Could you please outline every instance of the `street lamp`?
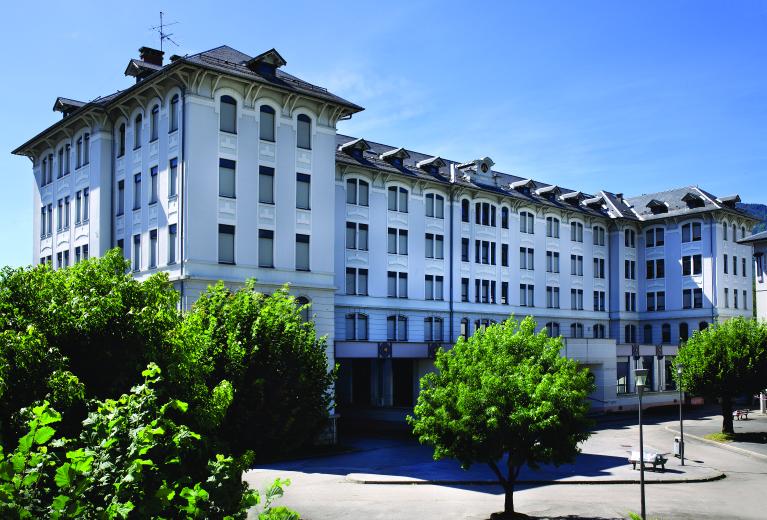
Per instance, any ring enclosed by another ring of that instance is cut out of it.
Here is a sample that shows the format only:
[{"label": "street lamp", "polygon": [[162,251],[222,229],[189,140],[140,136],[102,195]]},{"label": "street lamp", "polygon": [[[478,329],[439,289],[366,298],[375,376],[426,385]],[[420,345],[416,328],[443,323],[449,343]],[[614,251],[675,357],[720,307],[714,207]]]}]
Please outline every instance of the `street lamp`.
[{"label": "street lamp", "polygon": [[679,410],[680,432],[679,455],[680,455],[681,465],[684,466],[684,445],[683,422],[683,405],[682,407],[683,399],[682,378],[683,368],[683,364],[677,364],[677,373],[678,377],[677,380],[679,388]]},{"label": "street lamp", "polygon": [[643,432],[642,415],[642,397],[646,386],[648,369],[635,369],[635,381],[639,402],[639,410],[638,414],[639,422],[639,433],[640,451],[639,455],[640,473],[641,514],[642,520],[646,519],[645,497],[644,468]]}]

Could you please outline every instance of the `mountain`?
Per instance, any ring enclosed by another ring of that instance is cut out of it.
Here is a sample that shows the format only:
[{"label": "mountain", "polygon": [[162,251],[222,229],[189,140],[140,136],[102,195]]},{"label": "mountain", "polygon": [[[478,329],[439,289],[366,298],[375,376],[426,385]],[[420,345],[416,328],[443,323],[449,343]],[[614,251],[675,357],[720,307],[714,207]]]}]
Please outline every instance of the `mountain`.
[{"label": "mountain", "polygon": [[738,203],[737,207],[753,216],[762,221],[753,228],[752,232],[755,233],[767,230],[767,205],[763,204],[749,203]]}]

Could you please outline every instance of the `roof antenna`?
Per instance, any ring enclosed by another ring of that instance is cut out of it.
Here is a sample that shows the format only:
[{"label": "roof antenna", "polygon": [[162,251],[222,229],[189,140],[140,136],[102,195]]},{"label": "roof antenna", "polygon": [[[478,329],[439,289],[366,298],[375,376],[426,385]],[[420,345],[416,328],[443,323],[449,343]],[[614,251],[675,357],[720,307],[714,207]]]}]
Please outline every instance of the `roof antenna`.
[{"label": "roof antenna", "polygon": [[164,28],[180,23],[176,21],[169,23],[164,23],[163,19],[164,13],[160,10],[160,23],[158,26],[154,26],[149,29],[152,31],[157,31],[159,35],[160,39],[160,51],[163,51],[163,43],[166,39],[175,45],[178,46],[180,45],[172,39],[173,33],[166,33]]}]

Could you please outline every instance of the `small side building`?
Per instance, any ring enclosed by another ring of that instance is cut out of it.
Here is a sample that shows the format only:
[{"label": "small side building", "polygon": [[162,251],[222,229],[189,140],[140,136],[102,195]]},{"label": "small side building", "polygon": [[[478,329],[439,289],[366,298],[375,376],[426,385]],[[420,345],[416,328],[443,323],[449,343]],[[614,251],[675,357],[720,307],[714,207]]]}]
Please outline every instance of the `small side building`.
[{"label": "small side building", "polygon": [[755,311],[755,315],[762,320],[767,320],[767,231],[763,231],[752,235],[740,241],[741,243],[753,245],[754,272],[755,286],[754,285]]}]

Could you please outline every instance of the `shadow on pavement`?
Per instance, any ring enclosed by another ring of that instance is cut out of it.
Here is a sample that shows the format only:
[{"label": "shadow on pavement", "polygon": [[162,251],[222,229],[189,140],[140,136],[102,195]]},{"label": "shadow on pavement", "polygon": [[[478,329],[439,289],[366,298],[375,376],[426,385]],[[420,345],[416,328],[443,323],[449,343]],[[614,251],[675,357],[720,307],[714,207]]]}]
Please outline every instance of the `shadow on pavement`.
[{"label": "shadow on pavement", "polygon": [[521,513],[515,513],[512,515],[506,515],[501,512],[494,513],[486,520],[625,520],[621,517],[597,517],[589,516],[587,517],[575,515],[559,516],[544,516],[528,515]]}]

